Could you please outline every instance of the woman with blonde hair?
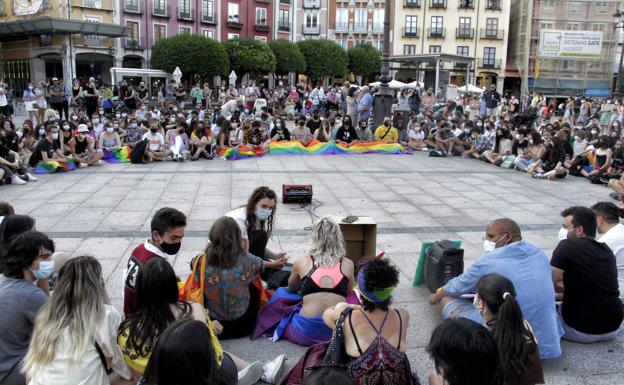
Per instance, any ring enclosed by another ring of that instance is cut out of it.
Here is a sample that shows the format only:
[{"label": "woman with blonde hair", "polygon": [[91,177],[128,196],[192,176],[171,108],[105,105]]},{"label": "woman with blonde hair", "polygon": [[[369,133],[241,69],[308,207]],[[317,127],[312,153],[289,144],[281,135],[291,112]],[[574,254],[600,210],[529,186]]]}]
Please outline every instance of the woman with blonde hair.
[{"label": "woman with blonde hair", "polygon": [[[325,310],[345,301],[348,294],[352,291],[354,283],[354,263],[346,257],[346,251],[344,239],[338,223],[330,217],[323,217],[312,229],[312,243],[308,255],[300,257],[294,262],[288,282],[288,288],[279,288],[258,317],[259,322],[251,337],[273,333],[273,340],[285,338],[295,343],[306,346],[328,341],[332,334],[331,329],[324,324],[322,316]],[[281,319],[275,319],[276,314],[280,315]]]},{"label": "woman with blonde hair", "polygon": [[[70,260],[61,269],[55,290],[49,301],[42,308],[35,321],[31,344],[24,360],[23,370],[30,379],[29,385],[105,385],[112,384],[107,373],[113,370],[117,375],[129,380],[131,373],[117,344],[117,330],[121,322],[121,316],[108,302],[103,281],[101,264],[92,256],[80,256]],[[117,377],[112,383],[124,381]]]}]

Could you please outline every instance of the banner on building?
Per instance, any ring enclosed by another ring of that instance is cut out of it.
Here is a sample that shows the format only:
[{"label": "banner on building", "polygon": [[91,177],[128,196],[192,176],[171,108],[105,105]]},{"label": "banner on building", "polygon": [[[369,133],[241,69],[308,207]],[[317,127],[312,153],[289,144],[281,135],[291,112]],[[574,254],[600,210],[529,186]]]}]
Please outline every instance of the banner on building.
[{"label": "banner on building", "polygon": [[47,5],[49,0],[13,0],[14,6],[14,14],[17,16],[24,16],[33,15],[37,13],[42,12]]},{"label": "banner on building", "polygon": [[544,58],[570,58],[597,59],[601,59],[603,32],[599,31],[556,30],[550,29],[545,29],[540,31],[539,57]]}]

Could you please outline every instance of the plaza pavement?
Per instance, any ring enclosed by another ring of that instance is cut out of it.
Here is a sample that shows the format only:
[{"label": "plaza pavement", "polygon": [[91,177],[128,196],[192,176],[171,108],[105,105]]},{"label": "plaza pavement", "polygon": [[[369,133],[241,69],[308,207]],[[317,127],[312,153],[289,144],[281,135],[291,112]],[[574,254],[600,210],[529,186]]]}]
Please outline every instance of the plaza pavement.
[{"label": "plaza pavement", "polygon": [[[131,250],[148,236],[150,218],[157,209],[164,206],[176,207],[188,216],[188,225],[180,253],[171,263],[182,278],[189,274],[189,259],[204,248],[211,223],[229,210],[243,204],[252,190],[259,185],[267,185],[280,192],[283,183],[311,183],[314,187],[314,198],[323,203],[315,214],[372,216],[378,224],[377,251],[384,251],[401,270],[401,282],[394,295],[395,306],[407,307],[410,313],[407,353],[423,384],[434,368],[425,350],[432,330],[440,320],[438,309],[427,304],[427,288],[410,286],[422,241],[449,238],[463,241],[467,266],[481,253],[484,226],[492,219],[507,215],[521,224],[524,238],[544,248],[549,257],[556,242],[561,210],[571,205],[590,205],[600,200],[609,200],[607,189],[576,178],[553,182],[532,179],[525,174],[493,167],[477,161],[457,158],[428,158],[424,152],[411,155],[291,156],[269,156],[232,162],[219,160],[177,163],[169,162],[145,165],[119,164],[88,168],[64,174],[41,175],[38,182],[24,186],[0,186],[0,199],[10,202],[19,214],[28,214],[37,219],[37,230],[46,232],[56,241],[57,249],[74,255],[93,254],[102,262],[108,292],[114,305],[121,310],[122,272]],[[546,384],[624,384],[624,336],[621,332],[615,341],[585,346],[563,342],[563,357],[545,363]],[[313,217],[308,212],[291,210],[296,206],[278,204],[276,228],[270,246],[273,250],[284,251],[293,259],[306,253],[309,232],[305,228],[313,224]],[[271,358],[280,353],[287,353],[290,368],[305,350],[284,340],[274,344],[266,339],[251,342],[247,339],[223,342],[224,348],[249,360]]]}]

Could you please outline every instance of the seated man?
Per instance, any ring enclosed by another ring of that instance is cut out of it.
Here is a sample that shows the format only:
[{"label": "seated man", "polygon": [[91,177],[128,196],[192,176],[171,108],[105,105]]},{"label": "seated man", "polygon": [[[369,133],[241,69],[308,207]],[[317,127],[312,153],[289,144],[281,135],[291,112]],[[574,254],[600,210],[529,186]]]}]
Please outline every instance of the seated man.
[{"label": "seated man", "polygon": [[33,153],[30,158],[29,163],[34,169],[39,162],[46,162],[50,160],[64,162],[69,159],[63,155],[59,140],[59,126],[52,124],[46,126],[45,131],[45,135],[37,144]]},{"label": "seated man", "polygon": [[171,155],[171,151],[165,147],[165,141],[163,135],[159,131],[158,121],[152,120],[150,123],[150,131],[145,133],[142,138],[142,140],[148,139],[148,143],[147,150],[146,154],[150,162],[156,160],[160,161],[164,160],[167,156]]},{"label": "seated man", "polygon": [[464,317],[483,324],[483,317],[473,305],[472,300],[460,299],[462,295],[475,293],[477,283],[481,276],[492,273],[498,273],[512,281],[517,292],[517,299],[525,318],[534,329],[536,337],[539,342],[540,355],[542,359],[559,357],[561,353],[560,338],[563,333],[556,314],[554,291],[548,259],[542,250],[536,246],[523,241],[519,226],[512,219],[502,218],[490,222],[486,228],[484,247],[485,255],[481,256],[462,274],[452,279],[430,296],[429,304],[440,304],[444,318],[455,317]]},{"label": "seated man", "polygon": [[619,199],[619,209],[624,211],[624,175],[618,179],[616,178],[610,179],[608,185],[614,192],[610,194],[613,198]]},{"label": "seated man", "polygon": [[0,139],[0,184],[4,184],[4,181],[9,181],[13,184],[24,184],[28,181],[37,181],[37,178],[28,173],[24,165],[20,161],[20,157],[18,153],[10,149],[6,144],[6,136]]},{"label": "seated man", "polygon": [[306,122],[306,118],[304,116],[300,116],[296,124],[291,131],[291,136],[292,140],[300,141],[303,145],[307,145],[314,139],[308,127],[305,126]]},{"label": "seated man", "polygon": [[615,256],[607,244],[595,240],[597,224],[594,212],[589,208],[577,206],[564,210],[561,214],[564,219],[560,233],[562,239],[553,252],[551,261],[552,269],[552,281],[563,295],[563,301],[558,311],[564,330],[563,338],[580,343],[590,343],[611,340],[617,336],[619,327],[624,317],[624,309],[619,297],[617,269]]},{"label": "seated man", "polygon": [[91,137],[87,135],[88,129],[87,124],[79,124],[77,131],[77,135],[72,138],[68,143],[71,155],[77,163],[78,167],[82,168],[94,165],[100,165],[103,153],[95,150],[95,140]]},{"label": "seated man", "polygon": [[398,133],[396,129],[392,126],[392,122],[390,116],[385,116],[383,122],[383,124],[376,129],[374,135],[374,139],[377,141],[381,141],[389,143],[398,143]]},{"label": "seated man", "polygon": [[480,129],[477,127],[473,127],[471,130],[471,137],[472,143],[471,148],[463,153],[461,157],[467,157],[471,156],[475,158],[480,159],[482,154],[487,150],[491,150],[493,146],[487,135],[483,134],[480,134]]},{"label": "seated man", "polygon": [[184,236],[186,225],[186,215],[175,209],[167,207],[163,207],[156,212],[151,221],[151,236],[142,244],[136,247],[132,252],[129,258],[126,269],[123,274],[124,288],[124,314],[127,315],[134,313],[137,307],[136,284],[137,275],[142,266],[148,261],[153,258],[165,258],[171,262],[180,249],[181,243]]},{"label": "seated man", "polygon": [[448,156],[452,156],[452,151],[454,146],[457,141],[455,136],[453,133],[449,124],[445,124],[438,129],[435,134],[434,138],[437,150],[442,152],[443,155]]},{"label": "seated man", "polygon": [[619,222],[620,211],[616,205],[610,202],[600,202],[595,204],[591,208],[596,216],[598,232],[603,235],[598,239],[598,242],[606,243],[615,255],[618,272],[618,277],[620,296],[620,300],[624,301],[624,225]]},{"label": "seated man", "polygon": [[355,129],[356,134],[360,142],[369,142],[373,140],[373,136],[372,133],[365,120],[359,120],[358,125]]}]

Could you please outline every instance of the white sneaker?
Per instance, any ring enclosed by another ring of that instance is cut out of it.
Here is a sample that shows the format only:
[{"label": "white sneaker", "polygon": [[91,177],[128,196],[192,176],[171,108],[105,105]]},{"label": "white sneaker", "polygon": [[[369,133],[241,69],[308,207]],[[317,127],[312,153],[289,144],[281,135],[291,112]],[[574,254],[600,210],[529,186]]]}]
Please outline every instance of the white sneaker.
[{"label": "white sneaker", "polygon": [[23,185],[27,182],[17,176],[16,174],[15,174],[11,176],[11,180],[12,184]]},{"label": "white sneaker", "polygon": [[263,365],[261,361],[256,361],[252,363],[252,364],[238,372],[238,385],[252,385],[257,383],[263,376]]},{"label": "white sneaker", "polygon": [[270,384],[276,384],[280,377],[281,372],[284,366],[285,354],[282,354],[266,364],[263,368],[263,373],[261,378],[263,382]]},{"label": "white sneaker", "polygon": [[29,183],[30,182],[35,182],[39,180],[31,174],[29,173],[26,174],[28,178]]},{"label": "white sneaker", "polygon": [[105,163],[101,160],[97,160],[99,161],[95,164],[98,166],[101,166]]}]

